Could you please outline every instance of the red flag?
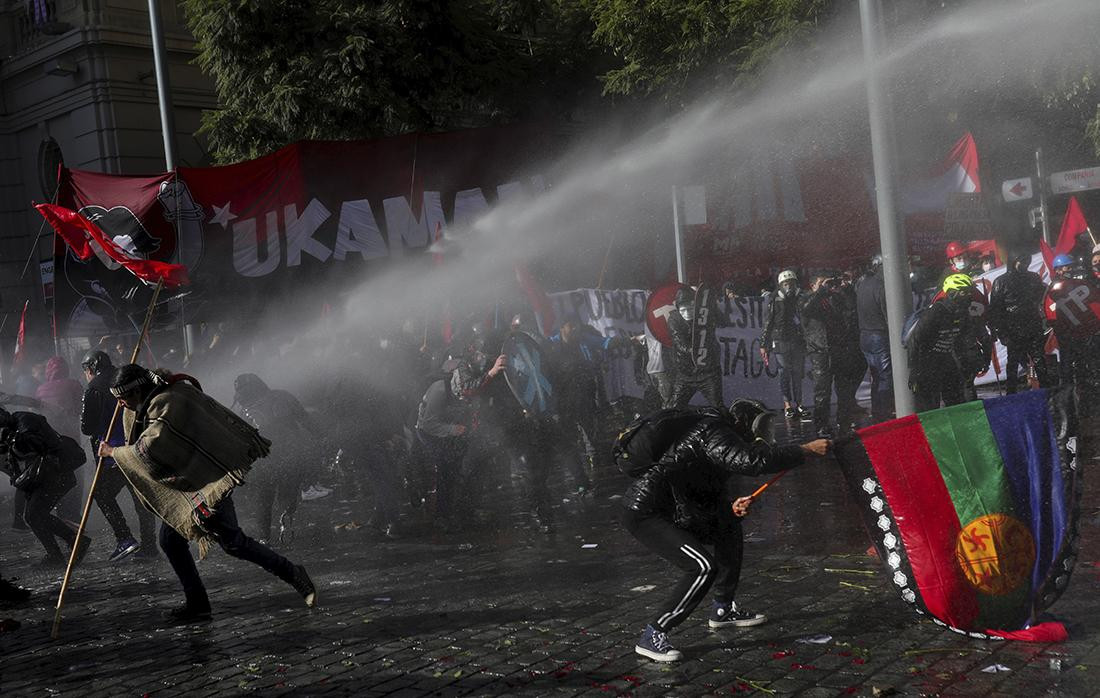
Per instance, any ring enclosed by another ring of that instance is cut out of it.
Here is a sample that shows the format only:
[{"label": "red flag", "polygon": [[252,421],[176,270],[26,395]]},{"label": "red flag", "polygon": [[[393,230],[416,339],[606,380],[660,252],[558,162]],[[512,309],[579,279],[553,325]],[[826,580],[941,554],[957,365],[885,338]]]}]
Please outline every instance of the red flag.
[{"label": "red flag", "polygon": [[1054,255],[1067,254],[1074,249],[1079,235],[1087,231],[1088,226],[1080,207],[1075,197],[1070,197],[1067,210],[1054,250]]},{"label": "red flag", "polygon": [[13,358],[13,367],[18,366],[24,358],[25,339],[25,323],[27,310],[29,303],[28,299],[24,305],[18,330]]},{"label": "red flag", "polygon": [[120,247],[89,220],[75,211],[60,206],[49,204],[39,204],[35,207],[51,226],[81,260],[88,260],[94,253],[92,242],[96,243],[110,258],[124,267],[140,279],[150,284],[163,279],[166,287],[173,287],[190,284],[186,266],[133,257]]},{"label": "red flag", "polygon": [[1044,238],[1040,240],[1040,250],[1043,257],[1047,272],[1048,279],[1053,279],[1053,260],[1056,255]]},{"label": "red flag", "polygon": [[536,316],[539,331],[546,336],[556,325],[556,316],[551,301],[545,292],[530,273],[525,264],[517,263],[515,267],[516,277],[526,296],[530,305]]}]

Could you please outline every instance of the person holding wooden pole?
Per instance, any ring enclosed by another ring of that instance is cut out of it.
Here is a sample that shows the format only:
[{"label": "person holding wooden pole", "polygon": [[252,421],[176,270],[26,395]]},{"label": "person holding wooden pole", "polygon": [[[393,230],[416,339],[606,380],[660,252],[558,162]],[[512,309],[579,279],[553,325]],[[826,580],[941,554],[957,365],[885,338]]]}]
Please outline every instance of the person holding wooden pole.
[{"label": "person holding wooden pole", "polygon": [[308,607],[315,606],[316,590],[304,567],[297,565],[244,533],[239,526],[231,495],[257,459],[267,457],[272,443],[241,417],[203,393],[198,382],[190,376],[152,371],[136,364],[128,364],[117,369],[110,390],[124,408],[124,430],[127,445],[117,447],[101,441],[98,455],[113,458],[141,498],[162,520],[159,535],[160,546],[183,585],[186,604],[169,612],[169,621],[185,623],[209,620],[212,613],[208,597],[189,549],[189,541],[197,541],[201,560],[213,541],[230,555],[257,564],[292,586],[303,598]]}]

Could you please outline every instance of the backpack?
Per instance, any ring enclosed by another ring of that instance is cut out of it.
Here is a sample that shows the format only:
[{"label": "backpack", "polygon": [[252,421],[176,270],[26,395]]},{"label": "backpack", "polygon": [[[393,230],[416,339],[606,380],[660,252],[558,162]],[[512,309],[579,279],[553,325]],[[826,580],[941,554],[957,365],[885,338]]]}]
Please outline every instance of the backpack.
[{"label": "backpack", "polygon": [[915,328],[923,316],[929,309],[932,305],[928,305],[915,310],[907,317],[903,327],[902,336],[902,346],[911,351],[915,349],[911,344],[911,338]]},{"label": "backpack", "polygon": [[71,470],[75,470],[83,465],[87,460],[87,453],[83,447],[76,441],[70,437],[62,435],[60,438],[60,446],[58,454],[59,465],[64,469]]},{"label": "backpack", "polygon": [[631,422],[616,438],[612,450],[612,458],[622,473],[633,479],[640,477],[657,463],[677,440],[699,421],[703,414],[698,408],[683,407],[663,409],[649,415],[640,417]]}]

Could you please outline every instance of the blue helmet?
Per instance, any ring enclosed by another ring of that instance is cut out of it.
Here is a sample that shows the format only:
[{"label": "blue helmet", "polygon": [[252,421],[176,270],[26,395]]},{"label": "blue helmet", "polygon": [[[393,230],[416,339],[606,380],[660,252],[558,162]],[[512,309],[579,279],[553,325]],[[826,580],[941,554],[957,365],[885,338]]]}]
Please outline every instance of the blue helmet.
[{"label": "blue helmet", "polygon": [[1057,269],[1063,267],[1070,266],[1076,263],[1076,261],[1070,254],[1058,254],[1052,261],[1052,268]]}]

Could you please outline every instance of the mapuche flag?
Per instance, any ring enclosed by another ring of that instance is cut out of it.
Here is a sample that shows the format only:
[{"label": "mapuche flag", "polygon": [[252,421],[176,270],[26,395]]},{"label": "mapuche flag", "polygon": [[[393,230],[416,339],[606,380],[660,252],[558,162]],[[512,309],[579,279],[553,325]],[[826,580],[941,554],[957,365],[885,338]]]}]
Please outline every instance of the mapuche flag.
[{"label": "mapuche flag", "polygon": [[1067,585],[1075,561],[1078,482],[1071,397],[1067,391],[1034,391],[938,409],[861,429],[852,438],[836,443],[836,455],[861,506],[868,529],[891,578],[905,601],[941,624],[976,637],[1003,637],[1034,640],[1065,638],[1061,624],[1039,623],[1039,614],[1054,602]]},{"label": "mapuche flag", "polygon": [[105,253],[108,259],[125,268],[143,281],[153,284],[162,279],[168,288],[189,284],[187,268],[182,265],[141,258],[124,249],[106,234],[94,223],[79,213],[58,205],[48,204],[39,204],[35,207],[80,260],[88,260],[94,255],[97,247]]}]

